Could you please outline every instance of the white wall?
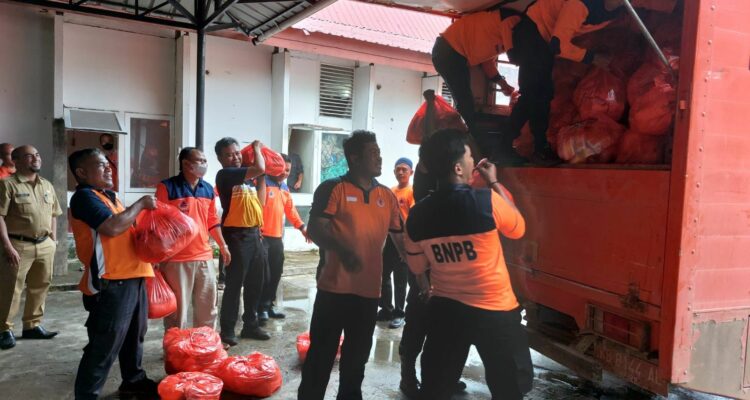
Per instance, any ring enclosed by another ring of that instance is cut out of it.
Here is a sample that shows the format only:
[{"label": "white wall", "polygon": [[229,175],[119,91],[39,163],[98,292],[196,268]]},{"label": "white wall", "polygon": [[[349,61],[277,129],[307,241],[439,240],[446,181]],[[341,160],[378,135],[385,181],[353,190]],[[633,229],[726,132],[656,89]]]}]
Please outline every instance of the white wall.
[{"label": "white wall", "polygon": [[15,145],[28,144],[34,145],[39,151],[43,160],[42,175],[51,180],[52,156],[53,81],[54,71],[54,25],[53,18],[29,8],[0,3],[0,142],[9,142]]},{"label": "white wall", "polygon": [[372,129],[377,135],[383,161],[383,174],[377,179],[382,183],[390,187],[397,184],[393,171],[395,162],[401,157],[408,157],[416,164],[418,157],[418,146],[406,143],[406,130],[412,117],[422,103],[422,77],[421,73],[384,66],[375,65],[374,78],[375,86]]},{"label": "white wall", "polygon": [[66,107],[84,108],[154,114],[174,115],[175,77],[175,39],[67,23],[64,27],[63,54],[63,102]]},{"label": "white wall", "polygon": [[[271,70],[272,47],[264,46],[253,46],[252,43],[217,37],[209,37],[207,42],[206,57],[206,68],[209,73],[206,77],[205,128],[204,146],[209,162],[208,180],[212,182],[216,172],[220,167],[213,150],[215,142],[223,137],[228,136],[236,138],[242,146],[255,140],[260,140],[270,146],[271,142],[271,91],[272,87]],[[193,100],[192,104],[193,110],[195,105]]]}]

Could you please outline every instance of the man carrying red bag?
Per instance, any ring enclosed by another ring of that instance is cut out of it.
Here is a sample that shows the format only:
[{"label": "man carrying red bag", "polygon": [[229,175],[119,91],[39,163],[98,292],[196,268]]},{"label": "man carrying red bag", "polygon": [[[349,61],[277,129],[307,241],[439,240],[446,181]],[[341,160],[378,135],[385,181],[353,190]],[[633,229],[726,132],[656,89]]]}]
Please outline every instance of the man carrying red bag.
[{"label": "man carrying red bag", "polygon": [[84,308],[90,313],[86,323],[89,340],[78,368],[75,384],[75,399],[96,399],[100,394],[112,365],[118,357],[123,381],[119,388],[120,393],[157,395],[157,383],[147,378],[142,366],[143,344],[147,328],[147,317],[148,305],[144,278],[154,276],[151,265],[137,259],[133,240],[134,230],[133,223],[142,210],[156,208],[153,196],[144,196],[126,209],[112,189],[112,168],[100,150],[90,148],[77,151],[69,156],[69,166],[78,184],[70,203],[71,216],[70,220],[76,244],[76,252],[85,269],[79,287],[83,294]]},{"label": "man carrying red bag", "polygon": [[265,201],[265,179],[257,179],[257,187],[252,181],[265,173],[265,161],[261,151],[262,144],[258,141],[253,142],[255,157],[254,165],[242,168],[242,158],[238,142],[234,138],[226,137],[219,140],[215,146],[216,155],[223,168],[217,173],[216,183],[223,211],[222,220],[222,231],[233,257],[232,262],[225,264],[226,274],[226,283],[220,313],[221,338],[224,343],[233,346],[238,344],[235,329],[239,313],[239,305],[241,294],[244,301],[243,327],[239,336],[259,340],[270,340],[270,335],[260,327],[257,312],[263,289],[266,262],[259,229],[263,224],[263,205]]},{"label": "man carrying red bag", "polygon": [[220,221],[216,213],[214,188],[202,179],[207,171],[207,159],[200,149],[193,147],[187,147],[182,149],[178,157],[181,173],[157,184],[156,195],[157,200],[172,205],[194,220],[198,228],[198,233],[192,242],[160,266],[161,271],[166,281],[175,293],[178,311],[164,318],[165,330],[175,326],[183,330],[188,327],[188,308],[192,301],[193,308],[193,327],[206,326],[215,329],[217,313],[217,287],[213,263],[213,251],[208,241],[210,234],[219,246],[225,265],[231,264],[231,256],[220,229]]}]

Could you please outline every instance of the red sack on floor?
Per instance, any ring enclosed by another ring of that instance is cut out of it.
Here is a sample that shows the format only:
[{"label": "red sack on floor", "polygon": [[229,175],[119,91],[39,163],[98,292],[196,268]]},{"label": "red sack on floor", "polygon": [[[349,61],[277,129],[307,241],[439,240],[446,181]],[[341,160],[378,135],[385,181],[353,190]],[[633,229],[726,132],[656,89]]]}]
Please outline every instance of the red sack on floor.
[{"label": "red sack on floor", "polygon": [[149,307],[148,310],[148,319],[161,319],[177,311],[177,304],[176,297],[171,288],[165,280],[162,274],[158,268],[154,268],[154,278],[146,278],[146,287]]},{"label": "red sack on floor", "polygon": [[619,120],[624,113],[626,96],[625,84],[622,80],[612,73],[600,68],[593,68],[579,83],[573,95],[573,101],[577,108],[582,119],[589,119],[604,116],[608,117],[615,121]]},{"label": "red sack on floor", "polygon": [[573,90],[566,87],[562,87],[555,92],[555,96],[550,104],[550,112],[548,129],[546,134],[548,142],[552,145],[555,145],[557,141],[557,135],[560,129],[571,124],[578,119],[578,111],[572,101],[572,96]]},{"label": "red sack on floor", "polygon": [[204,372],[218,377],[217,371],[227,354],[223,347],[219,334],[209,326],[187,329],[170,328],[165,334],[163,340],[165,371],[169,374],[174,374],[180,372]]},{"label": "red sack on floor", "polygon": [[425,101],[416,112],[411,121],[407,129],[407,142],[411,144],[421,144],[422,140],[428,137],[435,131],[441,129],[458,129],[468,133],[468,128],[467,128],[459,113],[448,103],[440,96],[436,96],[434,90],[426,90],[423,94]]},{"label": "red sack on floor", "polygon": [[623,126],[605,117],[597,119],[590,119],[562,128],[558,135],[557,151],[560,158],[570,163],[606,163],[615,159],[619,141],[625,129]]},{"label": "red sack on floor", "polygon": [[[285,167],[285,162],[280,154],[263,145],[261,148],[261,153],[265,162],[265,174],[272,177],[283,175]],[[242,167],[248,167],[254,165],[255,159],[255,154],[252,143],[241,150],[242,160]]]},{"label": "red sack on floor", "polygon": [[[300,362],[304,363],[310,346],[310,332],[305,332],[297,336],[296,345]],[[343,334],[340,338],[337,356],[340,356],[342,343],[343,344],[344,337]]]},{"label": "red sack on floor", "polygon": [[136,220],[135,239],[135,251],[140,260],[151,263],[159,263],[169,259],[182,250],[193,241],[198,232],[197,226],[193,219],[182,212],[174,206],[158,201],[154,210],[146,210],[140,213]]},{"label": "red sack on floor", "polygon": [[[656,135],[663,135],[668,133],[675,115],[676,99],[676,89],[670,72],[658,61],[652,60],[643,64],[631,77],[628,83],[627,92],[631,107],[629,113],[629,124],[631,129],[641,134]],[[673,68],[679,64],[679,58],[672,56],[667,56]]]},{"label": "red sack on floor", "polygon": [[631,130],[626,132],[621,139],[618,147],[616,161],[618,163],[655,164],[659,164],[664,162],[664,152],[668,136],[662,136],[646,135],[635,132]]},{"label": "red sack on floor", "polygon": [[282,376],[281,371],[274,359],[261,353],[256,352],[246,356],[232,356],[225,359],[222,363],[218,372],[220,377],[224,382],[225,388],[232,392],[248,396],[252,396],[264,398],[270,396],[278,390],[279,390],[282,384]]},{"label": "red sack on floor", "polygon": [[181,372],[176,374],[165,377],[158,385],[158,394],[162,400],[219,400],[223,387],[223,383],[219,378],[205,373],[197,372]]}]

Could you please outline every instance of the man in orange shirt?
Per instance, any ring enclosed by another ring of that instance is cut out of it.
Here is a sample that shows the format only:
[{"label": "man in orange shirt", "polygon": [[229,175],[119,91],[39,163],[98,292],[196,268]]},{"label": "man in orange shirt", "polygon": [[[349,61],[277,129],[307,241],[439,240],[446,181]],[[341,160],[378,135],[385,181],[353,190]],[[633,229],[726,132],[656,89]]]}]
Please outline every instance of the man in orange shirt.
[{"label": "man in orange shirt", "polygon": [[621,14],[619,8],[622,4],[622,0],[539,0],[530,6],[526,13],[513,29],[512,48],[508,50],[509,61],[519,66],[518,75],[520,98],[512,110],[510,118],[510,134],[502,136],[503,144],[500,149],[500,157],[511,159],[517,156],[512,148],[512,141],[521,134],[522,127],[528,122],[534,139],[534,153],[531,158],[532,162],[543,165],[550,165],[560,162],[557,154],[550,146],[546,137],[549,122],[550,104],[553,98],[554,85],[551,79],[555,56],[578,62],[602,64],[608,63],[608,57],[576,46],[571,43],[575,36],[603,28]]},{"label": "man in orange shirt", "polygon": [[[385,321],[390,320],[389,328],[396,329],[404,326],[405,308],[408,274],[408,267],[402,259],[392,240],[388,237],[383,253],[383,272],[381,288],[380,309],[378,313],[378,321]],[[413,174],[413,164],[410,159],[403,157],[396,161],[394,172],[398,185],[391,188],[398,201],[402,219],[406,220],[410,209],[414,204],[414,198],[410,179]],[[393,275],[393,283],[390,276]]]},{"label": "man in orange shirt", "polygon": [[259,321],[264,322],[270,318],[279,319],[285,318],[285,314],[275,311],[273,308],[277,290],[283,273],[284,255],[283,233],[284,229],[284,215],[290,221],[295,228],[299,230],[308,242],[310,242],[304,222],[293,203],[289,187],[285,181],[289,176],[292,166],[292,160],[285,154],[280,154],[285,162],[285,168],[282,175],[274,177],[265,176],[266,186],[266,198],[263,210],[263,219],[264,223],[261,229],[268,262],[268,267],[259,309]]},{"label": "man in orange shirt", "polygon": [[474,13],[464,16],[453,23],[436,39],[432,52],[432,61],[437,72],[443,77],[455,100],[457,110],[463,118],[472,134],[476,134],[474,123],[474,98],[472,93],[469,67],[479,65],[488,79],[500,85],[504,94],[510,96],[514,90],[500,73],[497,68],[497,56],[509,50],[512,46],[512,30],[521,18],[513,12],[505,10],[494,10]]},{"label": "man in orange shirt", "polygon": [[0,146],[0,179],[8,177],[15,173],[15,165],[12,159],[11,155],[14,149],[13,145],[9,143],[2,143]]},{"label": "man in orange shirt", "polygon": [[[421,156],[429,171],[438,179],[438,190],[412,207],[406,226],[407,231],[406,246],[408,265],[415,275],[423,296],[429,297],[427,338],[421,360],[423,380],[419,398],[426,400],[450,399],[454,385],[459,379],[471,346],[475,345],[485,365],[486,379],[493,398],[520,399],[531,389],[533,370],[526,334],[521,324],[520,306],[512,289],[498,234],[514,239],[522,237],[525,231],[525,220],[498,182],[494,165],[483,159],[476,167],[491,189],[474,189],[469,185],[474,168],[474,161],[464,133],[454,130],[443,130],[435,133],[422,146]],[[451,316],[451,322],[446,324],[445,315]]]},{"label": "man in orange shirt", "polygon": [[302,371],[302,378],[298,391],[298,400],[323,400],[339,345],[339,339],[343,330],[344,337],[339,368],[340,374],[338,399],[362,399],[361,386],[370,352],[376,319],[382,271],[382,251],[386,237],[390,232],[397,247],[402,247],[402,223],[397,200],[391,190],[374,180],[381,174],[382,160],[374,133],[360,130],[353,132],[343,145],[349,171],[346,175],[324,182],[315,190],[309,222],[309,235],[318,246],[326,251],[317,283],[318,288],[310,326],[311,343]]},{"label": "man in orange shirt", "polygon": [[133,237],[135,233],[134,223],[137,217],[143,210],[156,208],[153,196],[144,196],[126,209],[114,193],[108,189],[112,187],[112,171],[105,157],[99,150],[90,148],[77,151],[69,156],[69,166],[78,184],[70,202],[71,216],[70,220],[76,244],[76,252],[85,269],[79,287],[83,294],[83,304],[89,315],[86,324],[89,342],[84,349],[75,380],[75,399],[98,399],[112,364],[118,358],[123,382],[118,389],[123,394],[144,394],[150,397],[157,396],[157,383],[147,378],[142,366],[143,345],[147,327],[147,317],[148,305],[144,278],[154,276],[151,264],[140,261],[136,255]]},{"label": "man in orange shirt", "polygon": [[184,147],[178,155],[180,174],[165,180],[158,184],[156,190],[157,200],[174,206],[194,220],[199,231],[193,242],[159,267],[166,281],[175,293],[178,311],[164,318],[165,329],[176,327],[183,329],[188,328],[188,309],[192,302],[193,311],[192,326],[207,326],[215,329],[217,313],[217,287],[213,261],[213,250],[209,244],[209,234],[216,241],[225,264],[230,264],[231,256],[222,234],[220,221],[217,214],[213,187],[202,179],[207,171],[207,159],[200,149],[193,147]]}]

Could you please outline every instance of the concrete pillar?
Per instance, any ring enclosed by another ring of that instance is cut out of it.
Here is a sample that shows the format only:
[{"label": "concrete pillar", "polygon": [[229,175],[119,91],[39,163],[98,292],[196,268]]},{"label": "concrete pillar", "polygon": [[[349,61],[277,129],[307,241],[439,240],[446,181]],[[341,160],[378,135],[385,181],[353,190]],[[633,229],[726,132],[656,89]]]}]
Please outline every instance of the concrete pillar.
[{"label": "concrete pillar", "polygon": [[62,13],[58,12],[54,17],[54,67],[53,98],[53,110],[54,120],[52,128],[52,141],[53,145],[52,164],[53,165],[51,182],[55,188],[55,192],[63,214],[57,218],[57,236],[58,244],[54,260],[53,275],[58,276],[66,275],[68,271],[68,219],[67,214],[68,210],[67,201],[67,145],[63,114],[64,110],[63,103],[63,30],[64,21]]},{"label": "concrete pillar", "polygon": [[284,49],[280,49],[280,51],[272,55],[272,95],[271,99],[272,103],[271,141],[268,145],[274,149],[279,149],[283,152],[288,152],[289,140],[289,106],[290,86],[290,66],[291,60],[290,53]]},{"label": "concrete pillar", "polygon": [[357,67],[354,76],[354,91],[352,117],[352,126],[353,130],[361,129],[372,130],[374,115],[374,104],[375,82],[374,78],[375,72],[375,64],[368,64],[370,65]]},{"label": "concrete pillar", "polygon": [[68,215],[67,192],[67,148],[65,128],[63,119],[55,119],[53,126],[53,157],[52,162],[53,164],[52,183],[55,188],[55,192],[63,214],[57,220],[57,237],[58,243],[55,255],[53,275],[58,276],[66,275],[68,271],[67,261],[68,259]]}]

